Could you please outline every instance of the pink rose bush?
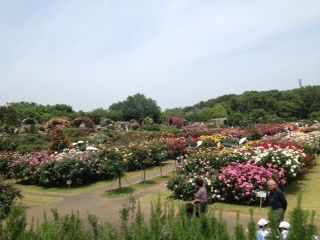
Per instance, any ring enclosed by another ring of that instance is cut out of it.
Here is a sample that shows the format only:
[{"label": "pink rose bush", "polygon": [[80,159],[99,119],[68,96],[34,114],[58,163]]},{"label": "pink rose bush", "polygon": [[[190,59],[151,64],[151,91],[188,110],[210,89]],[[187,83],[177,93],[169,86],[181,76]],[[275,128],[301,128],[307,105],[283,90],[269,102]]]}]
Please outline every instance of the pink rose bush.
[{"label": "pink rose bush", "polygon": [[100,167],[102,159],[99,158],[99,153],[94,151],[79,151],[75,149],[70,149],[58,154],[53,154],[43,151],[25,155],[16,159],[10,163],[12,177],[28,182],[28,183],[45,186],[65,186],[67,180],[71,180],[74,185],[79,185],[87,182],[91,182],[97,179],[106,177],[100,170]]},{"label": "pink rose bush", "polygon": [[297,129],[297,126],[295,124],[291,123],[285,123],[283,124],[262,124],[256,125],[256,130],[260,132],[264,135],[273,135],[280,132],[285,132],[289,130],[291,131]]},{"label": "pink rose bush", "polygon": [[[24,155],[16,154],[0,156],[0,168],[1,172],[8,172],[8,177],[15,178],[25,183],[46,186],[66,186],[69,181],[74,186],[111,178],[116,174],[109,169],[116,169],[116,167],[112,168],[108,168],[109,160],[107,156],[111,156],[110,153],[114,152],[121,156],[122,162],[118,164],[126,170],[130,170],[141,169],[141,166],[146,167],[158,165],[163,161],[167,159],[167,145],[158,140],[151,140],[135,144],[130,144],[129,146],[113,147],[109,147],[104,149],[100,149],[94,146],[90,146],[82,141],[72,144],[73,149],[65,149],[60,153],[54,153],[46,151],[40,151]],[[106,150],[110,154],[104,154]],[[111,162],[113,165],[118,163]]]},{"label": "pink rose bush", "polygon": [[[194,149],[187,149],[187,158],[183,161],[181,171],[176,175],[172,177],[168,184],[168,188],[172,191],[175,197],[189,200],[193,198],[195,191],[195,187],[194,180],[199,177],[204,179],[208,192],[211,201],[234,202],[246,204],[253,204],[260,200],[256,195],[257,191],[266,190],[266,181],[270,178],[276,178],[279,185],[282,186],[295,179],[296,177],[305,173],[307,169],[314,165],[314,157],[306,150],[306,146],[297,141],[295,143],[287,141],[277,142],[251,142],[241,147],[235,148],[224,148],[221,150],[211,147],[201,147]],[[313,143],[319,142],[320,135],[313,136]]]},{"label": "pink rose bush", "polygon": [[216,180],[215,186],[209,187],[212,200],[215,201],[236,202],[250,204],[260,201],[256,196],[257,192],[264,190],[266,190],[266,181],[275,175],[279,176],[278,177],[278,181],[280,185],[286,183],[285,177],[285,170],[271,165],[266,168],[259,166],[254,163],[233,163],[226,167],[220,170],[221,172]]}]

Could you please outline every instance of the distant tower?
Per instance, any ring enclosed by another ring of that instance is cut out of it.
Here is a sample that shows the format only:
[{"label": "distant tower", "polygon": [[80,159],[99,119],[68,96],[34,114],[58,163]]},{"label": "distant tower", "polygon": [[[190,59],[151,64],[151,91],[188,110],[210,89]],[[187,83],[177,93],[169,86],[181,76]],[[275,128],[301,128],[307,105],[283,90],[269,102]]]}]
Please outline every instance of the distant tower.
[{"label": "distant tower", "polygon": [[303,80],[299,79],[299,87],[302,88],[302,81]]}]

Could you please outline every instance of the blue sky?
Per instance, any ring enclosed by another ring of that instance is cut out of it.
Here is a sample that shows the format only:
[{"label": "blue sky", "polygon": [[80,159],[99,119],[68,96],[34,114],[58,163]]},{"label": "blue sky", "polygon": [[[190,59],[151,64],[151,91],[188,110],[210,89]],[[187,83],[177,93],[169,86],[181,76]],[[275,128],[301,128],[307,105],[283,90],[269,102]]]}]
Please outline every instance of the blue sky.
[{"label": "blue sky", "polygon": [[298,79],[302,79],[303,85],[320,85],[320,0],[299,1],[295,0],[246,1],[232,0],[225,1],[211,0],[97,0],[92,1],[76,0],[57,0],[53,1],[33,0],[1,0],[0,13],[0,106],[9,102],[26,101],[42,104],[53,104],[62,103],[70,105],[75,109],[89,111],[100,107],[107,108],[113,103],[124,100],[130,95],[141,93],[155,100],[162,109],[192,105],[202,100],[206,100],[226,94],[238,94],[250,90],[286,90],[298,87]]}]

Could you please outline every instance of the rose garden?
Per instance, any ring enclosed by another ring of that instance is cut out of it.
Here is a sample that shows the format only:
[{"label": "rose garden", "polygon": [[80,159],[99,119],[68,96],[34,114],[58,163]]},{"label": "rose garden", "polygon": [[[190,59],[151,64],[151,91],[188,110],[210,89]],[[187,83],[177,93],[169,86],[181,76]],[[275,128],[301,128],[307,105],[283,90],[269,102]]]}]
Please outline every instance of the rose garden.
[{"label": "rose garden", "polygon": [[[176,129],[175,133],[133,130],[114,130],[92,127],[85,141],[81,140],[71,143],[65,133],[71,125],[67,120],[58,118],[49,121],[45,126],[50,138],[49,148],[23,154],[18,152],[3,151],[0,156],[1,164],[1,172],[4,178],[2,182],[2,195],[7,194],[2,203],[4,214],[8,213],[11,205],[16,197],[20,196],[19,192],[6,183],[6,179],[11,179],[21,184],[36,185],[47,187],[66,187],[68,183],[75,187],[108,179],[118,178],[120,183],[125,171],[139,170],[144,171],[149,167],[155,165],[160,165],[168,159],[176,159],[177,170],[170,178],[167,185],[175,199],[192,200],[195,192],[195,178],[203,178],[209,194],[210,203],[224,202],[236,204],[259,205],[259,199],[257,193],[266,189],[266,181],[273,176],[283,186],[294,183],[296,178],[305,174],[317,164],[316,157],[320,150],[320,124],[293,123],[256,125],[255,128],[243,129],[226,128],[220,129],[210,129],[205,124],[195,123]],[[118,136],[105,142],[101,141],[106,131]],[[194,142],[202,142],[201,146],[191,147]],[[131,134],[131,141],[124,141],[127,134]],[[245,137],[245,141],[239,145],[239,140]],[[55,123],[54,127],[50,127],[51,122]]]},{"label": "rose garden", "polygon": [[[11,110],[6,108],[2,120],[3,125],[0,136],[0,209],[2,221],[0,231],[1,239],[209,239],[255,239],[255,216],[253,212],[243,218],[238,215],[231,234],[227,219],[222,218],[223,212],[218,206],[232,206],[236,209],[245,206],[261,214],[267,215],[267,211],[259,212],[261,201],[259,194],[267,192],[266,181],[272,177],[286,193],[292,193],[299,203],[294,207],[290,200],[290,212],[287,216],[292,224],[292,235],[290,239],[308,239],[317,233],[319,217],[312,209],[319,210],[317,203],[319,188],[316,180],[307,183],[311,192],[301,192],[300,182],[319,170],[320,136],[320,124],[314,119],[295,121],[277,121],[273,123],[254,121],[238,121],[235,116],[233,124],[210,121],[185,121],[182,117],[170,114],[160,121],[157,115],[117,120],[119,112],[113,109],[112,118],[104,118],[88,114],[74,113],[64,106],[58,105],[58,109],[67,109],[66,116],[60,112],[57,117],[49,118],[50,113],[43,113],[38,119],[46,119],[41,121],[30,117],[18,123],[10,119]],[[185,203],[193,200],[196,190],[194,181],[198,178],[203,179],[208,195],[210,207],[208,215],[193,219],[192,227],[187,224],[188,220],[184,210]],[[135,206],[122,205],[119,224],[113,226],[100,222],[95,214],[109,215],[113,219],[115,208],[126,201]],[[52,213],[48,219],[45,213],[35,227],[33,220],[25,214],[38,206]],[[62,208],[46,208],[46,203],[39,203],[38,199],[47,199],[59,202]],[[152,199],[160,199],[151,203],[151,211],[144,211],[143,196],[148,196]],[[302,208],[301,197],[308,194],[307,203],[308,209]],[[275,234],[271,239],[277,239],[277,227],[269,214]],[[114,202],[111,197],[111,193],[119,194]],[[7,124],[9,120],[15,123],[15,128]],[[196,120],[200,116],[196,112],[192,117]],[[88,215],[87,221],[83,216],[84,210]],[[217,118],[219,122],[227,118]],[[158,195],[160,190],[165,196]]]}]

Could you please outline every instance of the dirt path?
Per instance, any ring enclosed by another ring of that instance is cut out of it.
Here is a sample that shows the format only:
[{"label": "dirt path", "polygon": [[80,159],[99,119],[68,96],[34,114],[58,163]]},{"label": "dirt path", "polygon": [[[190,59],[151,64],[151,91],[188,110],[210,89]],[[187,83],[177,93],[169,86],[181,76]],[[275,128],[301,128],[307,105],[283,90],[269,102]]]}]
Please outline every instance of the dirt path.
[{"label": "dirt path", "polygon": [[[61,200],[47,204],[35,204],[26,202],[27,208],[27,215],[29,223],[33,219],[42,222],[45,210],[50,219],[50,209],[56,208],[60,215],[70,214],[72,210],[78,211],[81,218],[85,219],[88,215],[88,213],[96,215],[102,223],[106,221],[118,226],[120,221],[120,215],[119,213],[123,206],[129,204],[129,198],[122,197],[110,198],[102,198],[101,196],[105,191],[118,188],[118,184],[116,180],[115,183],[111,185],[98,187],[76,195],[69,195],[31,192],[25,191],[22,193],[30,196],[42,198],[44,197],[61,198]],[[166,190],[166,181],[164,180],[159,183],[145,188],[133,193],[134,198],[138,201],[149,196],[162,191]],[[223,212],[223,217],[228,223],[229,231],[232,232],[236,223],[236,213],[232,212]],[[140,201],[141,205],[141,209],[144,214],[146,221],[148,221],[151,209],[149,201]],[[141,175],[136,175],[132,177],[127,177],[127,181],[122,181],[122,187],[128,186],[128,182],[132,185],[141,181]],[[175,170],[174,162],[169,163],[163,169],[163,175],[167,175]],[[160,176],[160,171],[153,171],[147,174],[147,179],[152,179]],[[249,220],[249,216],[245,214],[241,214],[241,222],[244,226]]]},{"label": "dirt path", "polygon": [[[27,207],[27,213],[28,221],[31,221],[32,218],[41,222],[42,222],[45,210],[49,217],[50,209],[56,208],[61,215],[69,214],[73,210],[79,212],[81,218],[86,218],[88,213],[94,214],[102,221],[107,221],[117,225],[119,222],[119,212],[123,207],[123,206],[128,204],[129,200],[128,198],[104,198],[100,197],[105,191],[118,188],[118,184],[116,180],[115,183],[111,185],[98,187],[76,195],[69,195],[33,192],[25,191],[21,192],[25,195],[28,195],[34,198],[45,198],[43,197],[60,198],[62,199],[55,202],[47,204],[36,204],[26,201],[25,203]],[[166,188],[166,184],[161,182],[161,183],[138,191],[132,195],[138,200],[146,196],[160,191]],[[141,177],[139,174],[132,177],[127,177],[126,181],[122,180],[122,185],[123,187],[135,184],[141,181]],[[166,164],[163,168],[163,175],[167,175],[175,170],[175,166],[173,162]],[[152,179],[160,176],[160,171],[154,171],[150,172],[147,172],[147,179]],[[149,204],[144,204],[141,208],[147,216],[150,207]]]}]

